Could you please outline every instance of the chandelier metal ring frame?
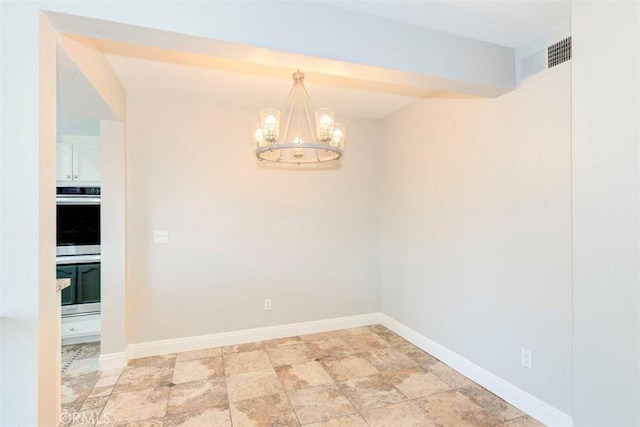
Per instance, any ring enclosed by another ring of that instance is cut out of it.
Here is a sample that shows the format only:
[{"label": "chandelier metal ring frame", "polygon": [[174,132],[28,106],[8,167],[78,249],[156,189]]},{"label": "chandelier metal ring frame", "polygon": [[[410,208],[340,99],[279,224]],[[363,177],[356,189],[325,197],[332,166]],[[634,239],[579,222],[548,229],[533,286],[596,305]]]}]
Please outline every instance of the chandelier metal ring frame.
[{"label": "chandelier metal ring frame", "polygon": [[[253,134],[255,153],[258,160],[279,163],[307,164],[338,160],[342,157],[345,143],[346,129],[344,125],[334,122],[334,111],[328,108],[322,108],[315,110],[304,84],[304,74],[298,70],[293,75],[293,86],[281,110],[274,108],[264,108],[260,110],[260,121]],[[315,121],[311,118],[315,114]]]}]

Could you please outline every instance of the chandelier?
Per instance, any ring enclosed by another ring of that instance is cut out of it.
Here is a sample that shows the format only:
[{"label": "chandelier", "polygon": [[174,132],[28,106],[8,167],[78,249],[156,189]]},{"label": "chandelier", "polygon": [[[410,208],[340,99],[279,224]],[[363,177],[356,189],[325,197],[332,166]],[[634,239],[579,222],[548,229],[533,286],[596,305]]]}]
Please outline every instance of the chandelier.
[{"label": "chandelier", "polygon": [[304,85],[304,74],[298,70],[293,75],[293,86],[282,108],[264,108],[260,110],[260,121],[253,134],[257,160],[281,163],[305,164],[331,161],[340,159],[344,149],[346,129],[344,125],[339,123],[334,123],[334,110],[327,108],[322,108],[315,110]]}]

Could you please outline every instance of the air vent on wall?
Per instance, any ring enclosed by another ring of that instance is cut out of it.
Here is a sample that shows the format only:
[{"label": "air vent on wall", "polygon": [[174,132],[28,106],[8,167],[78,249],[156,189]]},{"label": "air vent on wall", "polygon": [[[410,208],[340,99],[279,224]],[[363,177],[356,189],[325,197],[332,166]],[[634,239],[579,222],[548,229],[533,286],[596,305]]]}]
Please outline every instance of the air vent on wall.
[{"label": "air vent on wall", "polygon": [[533,46],[528,46],[527,51],[532,53],[520,58],[519,80],[520,82],[534,75],[568,61],[571,59],[571,36],[548,46],[548,39],[545,41],[541,40],[540,42]]},{"label": "air vent on wall", "polygon": [[548,53],[548,68],[551,68],[555,66],[565,62],[571,59],[571,37],[568,37],[548,47],[547,51]]}]

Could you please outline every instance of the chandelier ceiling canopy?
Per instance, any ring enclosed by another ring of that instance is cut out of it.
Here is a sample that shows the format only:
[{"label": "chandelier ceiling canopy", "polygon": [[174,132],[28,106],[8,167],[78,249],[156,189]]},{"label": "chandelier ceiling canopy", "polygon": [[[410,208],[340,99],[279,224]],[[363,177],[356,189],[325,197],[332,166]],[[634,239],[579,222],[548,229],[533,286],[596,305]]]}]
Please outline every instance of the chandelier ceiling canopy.
[{"label": "chandelier ceiling canopy", "polygon": [[314,109],[309,96],[304,85],[304,74],[298,70],[293,75],[293,86],[282,108],[264,108],[260,110],[260,121],[253,133],[256,156],[258,160],[280,163],[307,164],[338,160],[342,157],[345,141],[346,129],[344,125],[334,122],[334,110],[327,108]]}]

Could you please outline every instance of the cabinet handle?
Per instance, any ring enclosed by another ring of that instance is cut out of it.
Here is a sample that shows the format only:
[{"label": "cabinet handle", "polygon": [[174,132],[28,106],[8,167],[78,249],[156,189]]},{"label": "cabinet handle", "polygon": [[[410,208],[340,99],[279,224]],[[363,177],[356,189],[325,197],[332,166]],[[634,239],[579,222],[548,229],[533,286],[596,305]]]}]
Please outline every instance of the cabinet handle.
[{"label": "cabinet handle", "polygon": [[75,328],[71,327],[73,328],[70,328],[70,331],[75,331]]},{"label": "cabinet handle", "polygon": [[66,178],[69,179],[72,177],[69,175],[67,175]]},{"label": "cabinet handle", "polygon": [[79,177],[76,175],[74,175],[74,179],[77,179]]}]

